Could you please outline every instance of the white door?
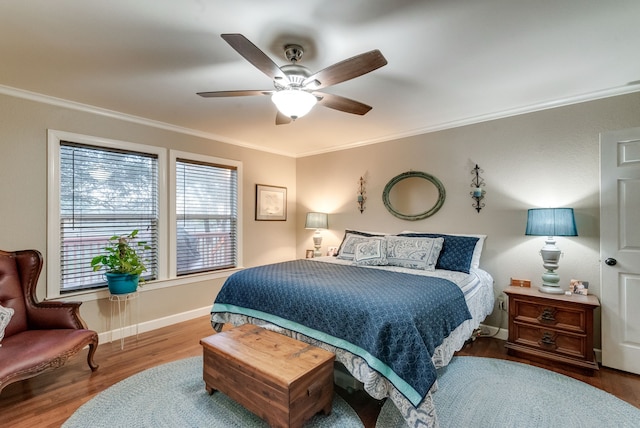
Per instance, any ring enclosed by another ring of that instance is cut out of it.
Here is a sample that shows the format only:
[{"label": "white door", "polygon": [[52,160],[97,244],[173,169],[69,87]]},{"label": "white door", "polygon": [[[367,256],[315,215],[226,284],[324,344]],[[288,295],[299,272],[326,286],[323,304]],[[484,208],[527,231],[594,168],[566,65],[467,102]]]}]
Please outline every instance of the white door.
[{"label": "white door", "polygon": [[603,133],[600,138],[601,164],[601,203],[600,222],[601,244],[600,252],[601,262],[602,363],[605,366],[640,374],[640,127],[625,130]]}]

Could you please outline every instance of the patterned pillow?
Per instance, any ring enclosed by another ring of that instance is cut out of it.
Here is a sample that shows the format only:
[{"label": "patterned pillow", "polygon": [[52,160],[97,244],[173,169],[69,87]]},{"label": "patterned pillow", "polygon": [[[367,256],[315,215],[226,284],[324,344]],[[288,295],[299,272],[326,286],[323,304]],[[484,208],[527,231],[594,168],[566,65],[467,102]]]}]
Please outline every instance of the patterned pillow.
[{"label": "patterned pillow", "polygon": [[[14,313],[14,309],[10,308],[6,308],[0,305],[0,343],[4,337],[5,329],[9,323]],[[0,345],[1,347],[1,342]]]},{"label": "patterned pillow", "polygon": [[[479,268],[480,264],[481,255],[484,247],[484,242],[488,235],[480,234],[460,234],[450,233],[441,235],[446,238],[446,236],[458,236],[469,237],[478,239],[476,243],[471,262],[471,268]],[[409,231],[403,231],[398,235],[417,234],[424,234],[427,232]]]},{"label": "patterned pillow", "polygon": [[338,250],[337,258],[347,260],[353,260],[355,252],[355,246],[359,243],[366,242],[369,238],[383,235],[376,235],[366,232],[362,232],[349,230],[345,230],[345,235],[341,244]]},{"label": "patterned pillow", "polygon": [[392,236],[385,237],[387,244],[387,261],[389,265],[399,266],[408,268],[435,271],[437,260],[442,248],[444,239],[440,238],[406,237]]},{"label": "patterned pillow", "polygon": [[436,269],[441,269],[469,273],[473,261],[476,245],[481,238],[469,236],[422,233],[403,233],[397,236],[418,237],[444,238],[444,244],[436,265]]},{"label": "patterned pillow", "polygon": [[384,238],[371,237],[367,241],[359,243],[355,246],[354,259],[354,264],[359,265],[375,265],[379,266],[383,265],[387,265],[387,257],[386,259],[387,251],[386,242]]}]

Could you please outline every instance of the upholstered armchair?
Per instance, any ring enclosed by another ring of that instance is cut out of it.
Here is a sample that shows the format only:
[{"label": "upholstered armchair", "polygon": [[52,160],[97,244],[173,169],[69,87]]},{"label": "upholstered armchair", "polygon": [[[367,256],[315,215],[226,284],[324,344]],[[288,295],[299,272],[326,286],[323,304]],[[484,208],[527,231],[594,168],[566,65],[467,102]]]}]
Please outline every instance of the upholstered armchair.
[{"label": "upholstered armchair", "polygon": [[88,329],[79,314],[80,302],[60,302],[56,301],[38,302],[36,296],[36,287],[43,263],[41,253],[35,250],[8,252],[0,250],[0,310],[4,314],[0,320],[0,392],[8,384],[33,377],[45,371],[63,366],[69,358],[75,355],[88,345],[89,349],[87,359],[90,370],[95,371],[98,367],[94,361],[94,355],[98,345],[98,336],[96,332]]}]

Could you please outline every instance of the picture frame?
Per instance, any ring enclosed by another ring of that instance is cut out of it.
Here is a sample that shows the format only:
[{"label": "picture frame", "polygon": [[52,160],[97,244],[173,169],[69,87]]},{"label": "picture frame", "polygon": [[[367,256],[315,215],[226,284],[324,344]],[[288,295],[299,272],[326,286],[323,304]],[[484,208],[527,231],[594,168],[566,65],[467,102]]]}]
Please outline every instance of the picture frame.
[{"label": "picture frame", "polygon": [[286,221],[287,217],[287,187],[274,186],[261,184],[256,184],[256,200],[255,221]]},{"label": "picture frame", "polygon": [[306,250],[306,254],[305,256],[307,259],[312,258],[314,258],[314,250]]},{"label": "picture frame", "polygon": [[335,246],[329,246],[327,250],[327,256],[337,256],[339,247]]},{"label": "picture frame", "polygon": [[569,287],[569,291],[573,294],[588,295],[588,292],[589,282],[575,279],[571,279]]}]

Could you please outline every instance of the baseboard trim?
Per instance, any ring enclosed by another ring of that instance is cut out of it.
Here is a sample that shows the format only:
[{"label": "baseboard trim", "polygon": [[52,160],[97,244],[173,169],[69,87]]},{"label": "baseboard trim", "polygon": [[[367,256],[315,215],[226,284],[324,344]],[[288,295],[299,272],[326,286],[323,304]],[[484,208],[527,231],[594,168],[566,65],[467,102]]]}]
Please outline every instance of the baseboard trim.
[{"label": "baseboard trim", "polygon": [[99,333],[99,339],[100,343],[105,343],[127,337],[161,328],[210,314],[211,310],[211,305],[208,306],[152,320],[137,324],[126,326],[122,328],[116,328],[105,332]]},{"label": "baseboard trim", "polygon": [[602,364],[602,350],[597,348],[594,348],[595,357],[597,362],[601,364]]},{"label": "baseboard trim", "polygon": [[480,328],[482,332],[481,337],[492,337],[497,339],[506,340],[508,339],[508,331],[507,329],[481,324],[480,323]]}]

